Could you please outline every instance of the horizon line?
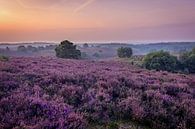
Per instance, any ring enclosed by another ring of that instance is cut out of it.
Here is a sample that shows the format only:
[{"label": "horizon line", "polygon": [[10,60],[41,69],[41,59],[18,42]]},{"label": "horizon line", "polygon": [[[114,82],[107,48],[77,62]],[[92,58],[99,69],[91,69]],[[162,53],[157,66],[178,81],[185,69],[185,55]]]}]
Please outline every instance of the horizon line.
[{"label": "horizon line", "polygon": [[[76,44],[82,44],[86,43],[91,44],[151,44],[166,43],[192,43],[194,42],[195,44],[195,40],[168,40],[164,41],[166,40],[162,41],[164,40],[160,41],[161,40],[155,41],[150,40],[152,41],[74,41],[68,40]],[[8,42],[10,41],[6,42],[0,42],[0,45],[9,44],[7,45],[23,44],[57,44],[61,42],[62,41],[46,41],[42,40],[44,41],[20,41]]]}]

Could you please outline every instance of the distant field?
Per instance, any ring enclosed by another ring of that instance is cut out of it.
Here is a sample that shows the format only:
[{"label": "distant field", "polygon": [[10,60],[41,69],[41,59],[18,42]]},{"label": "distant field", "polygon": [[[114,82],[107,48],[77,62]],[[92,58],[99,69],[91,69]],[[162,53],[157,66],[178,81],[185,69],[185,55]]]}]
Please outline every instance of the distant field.
[{"label": "distant field", "polygon": [[139,124],[156,129],[193,129],[195,126],[195,76],[179,74],[174,74],[166,72],[160,72],[150,71],[134,67],[128,64],[115,61],[87,61],[77,60],[59,59],[47,57],[38,57],[34,58],[26,57],[20,57],[18,58],[10,58],[9,61],[0,61],[0,128],[52,128],[85,129],[95,125],[107,127],[112,125],[109,123],[115,122],[119,126],[123,126],[117,121],[128,122],[134,121]]}]

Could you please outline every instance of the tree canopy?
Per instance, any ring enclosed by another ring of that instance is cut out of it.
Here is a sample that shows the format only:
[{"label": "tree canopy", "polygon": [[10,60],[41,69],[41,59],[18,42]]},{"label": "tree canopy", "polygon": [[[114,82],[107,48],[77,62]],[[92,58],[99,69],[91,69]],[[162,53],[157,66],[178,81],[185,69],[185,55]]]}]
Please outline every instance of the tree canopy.
[{"label": "tree canopy", "polygon": [[118,57],[123,58],[130,58],[131,57],[133,53],[132,48],[128,47],[120,47],[119,49],[118,47],[117,53]]},{"label": "tree canopy", "polygon": [[180,60],[180,61],[182,65],[184,70],[188,70],[186,71],[190,73],[195,73],[195,49],[194,47],[191,51],[183,53],[182,55],[181,53]]},{"label": "tree canopy", "polygon": [[61,42],[55,49],[56,53],[56,56],[60,58],[75,59],[79,59],[81,57],[81,53],[79,49],[78,51],[76,48],[76,45],[75,45],[71,42],[67,40],[65,40]]},{"label": "tree canopy", "polygon": [[177,57],[171,55],[167,52],[163,51],[160,51],[156,52],[152,52],[146,55],[143,60],[143,66],[148,69],[154,69],[159,71],[160,70],[172,72],[176,71],[178,69],[179,61],[178,62]]}]

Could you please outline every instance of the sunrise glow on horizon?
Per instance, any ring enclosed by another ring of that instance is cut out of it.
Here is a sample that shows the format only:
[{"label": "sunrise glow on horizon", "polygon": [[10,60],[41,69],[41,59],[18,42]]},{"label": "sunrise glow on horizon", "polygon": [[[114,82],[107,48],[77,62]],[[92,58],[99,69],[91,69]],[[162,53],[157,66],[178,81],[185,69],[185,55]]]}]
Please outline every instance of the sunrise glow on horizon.
[{"label": "sunrise glow on horizon", "polygon": [[0,0],[0,42],[9,42],[32,41],[60,41],[64,39],[80,42],[84,41],[88,42],[119,41],[186,41],[190,40],[191,41],[195,40],[195,0]]}]

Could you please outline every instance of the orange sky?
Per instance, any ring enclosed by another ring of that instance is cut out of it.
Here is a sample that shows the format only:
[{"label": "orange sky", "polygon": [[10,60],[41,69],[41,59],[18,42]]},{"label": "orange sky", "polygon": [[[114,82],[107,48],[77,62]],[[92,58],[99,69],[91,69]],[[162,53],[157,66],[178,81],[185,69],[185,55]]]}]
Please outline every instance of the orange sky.
[{"label": "orange sky", "polygon": [[176,40],[174,41],[187,40],[195,40],[195,0],[0,0],[0,42],[36,41],[59,41],[64,39],[68,39],[74,41],[81,42],[88,41],[86,42],[122,41],[126,42],[131,41],[169,41]]}]

